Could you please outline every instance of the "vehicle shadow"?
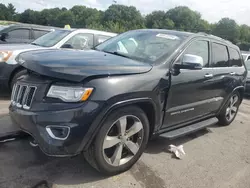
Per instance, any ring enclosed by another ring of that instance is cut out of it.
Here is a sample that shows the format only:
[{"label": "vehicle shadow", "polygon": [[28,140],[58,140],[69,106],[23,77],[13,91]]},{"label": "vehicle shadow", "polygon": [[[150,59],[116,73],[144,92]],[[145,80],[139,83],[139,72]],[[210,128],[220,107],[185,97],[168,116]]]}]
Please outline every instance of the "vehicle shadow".
[{"label": "vehicle shadow", "polygon": [[[15,187],[40,188],[51,188],[55,185],[70,186],[79,185],[79,184],[85,187],[90,187],[98,182],[102,184],[102,180],[109,178],[109,177],[103,175],[91,167],[84,159],[83,154],[72,158],[55,158],[44,155],[39,148],[32,148],[29,144],[29,138],[26,137],[25,139],[0,145],[0,164],[1,168],[5,169],[4,173],[0,173],[0,188]],[[145,153],[156,154],[163,152],[169,152],[168,147],[170,144],[179,145],[186,143],[211,132],[209,129],[204,129],[192,134],[172,140],[168,140],[160,137],[157,139],[149,142]]]},{"label": "vehicle shadow", "polygon": [[171,153],[169,150],[169,145],[173,145],[177,146],[182,145],[195,139],[199,137],[203,136],[212,132],[209,128],[205,128],[207,129],[200,130],[194,133],[186,135],[186,136],[181,137],[171,140],[167,139],[163,137],[157,137],[149,142],[146,150],[145,153],[153,154],[157,154],[163,152]]},{"label": "vehicle shadow", "polygon": [[[41,152],[39,148],[32,148],[29,144],[29,138],[26,137],[25,139],[17,141],[6,143],[0,145],[0,159],[1,157],[0,166],[6,171],[2,174],[0,171],[0,188],[15,187],[40,188],[51,188],[55,185],[61,185],[66,186],[82,184],[87,184],[93,182],[99,181],[108,177],[101,174],[91,167],[84,159],[83,155],[71,158],[59,158],[49,157],[45,155]],[[90,185],[85,187],[91,187]]]}]

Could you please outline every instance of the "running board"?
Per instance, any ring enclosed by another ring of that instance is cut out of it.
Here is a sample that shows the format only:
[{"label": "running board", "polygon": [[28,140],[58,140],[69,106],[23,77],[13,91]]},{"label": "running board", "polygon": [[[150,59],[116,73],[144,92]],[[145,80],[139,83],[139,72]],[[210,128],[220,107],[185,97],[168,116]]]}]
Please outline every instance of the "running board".
[{"label": "running board", "polygon": [[197,131],[205,128],[212,125],[216,124],[218,121],[218,119],[216,118],[212,118],[193,124],[177,129],[161,134],[160,135],[160,136],[171,140],[171,139],[175,139],[175,138],[183,136]]}]

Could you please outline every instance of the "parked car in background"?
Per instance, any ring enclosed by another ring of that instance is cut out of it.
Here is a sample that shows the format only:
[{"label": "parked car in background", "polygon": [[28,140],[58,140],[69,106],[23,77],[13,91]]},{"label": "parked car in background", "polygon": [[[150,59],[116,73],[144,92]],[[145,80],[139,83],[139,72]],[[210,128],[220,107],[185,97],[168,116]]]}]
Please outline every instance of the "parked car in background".
[{"label": "parked car in background", "polygon": [[8,26],[0,25],[0,31],[5,28]]},{"label": "parked car in background", "polygon": [[18,125],[22,130],[32,135],[35,140],[32,145],[38,145],[44,153],[51,156],[64,157],[74,156],[84,152],[86,160],[95,168],[101,172],[111,175],[126,171],[138,160],[145,149],[149,138],[155,135],[160,135],[169,139],[173,139],[217,123],[223,126],[229,125],[235,118],[244,95],[244,89],[247,72],[239,48],[226,40],[207,34],[196,34],[184,32],[165,30],[136,30],[121,34],[97,46],[94,50],[84,51],[51,49],[20,53],[16,60],[28,70],[28,74],[16,82],[12,93],[10,109],[10,116],[14,124]]},{"label": "parked car in background", "polygon": [[249,96],[250,96],[250,60],[247,60],[245,63],[248,73],[247,78],[245,89],[245,94]]},{"label": "parked car in background", "polygon": [[11,89],[18,78],[26,74],[26,70],[22,67],[16,62],[16,56],[22,52],[26,51],[42,49],[58,48],[62,48],[82,50],[90,49],[108,39],[117,35],[118,34],[106,32],[94,30],[82,29],[73,29],[69,30],[65,29],[57,29],[39,38],[30,44],[6,44],[0,45],[0,86],[3,88],[7,88]]},{"label": "parked car in background", "polygon": [[5,27],[1,29],[0,27],[0,44],[21,43],[30,43],[36,39],[48,33],[54,29],[54,27],[45,26],[28,24],[12,24],[10,25]]},{"label": "parked car in background", "polygon": [[243,58],[244,61],[250,60],[250,51],[241,51]]}]

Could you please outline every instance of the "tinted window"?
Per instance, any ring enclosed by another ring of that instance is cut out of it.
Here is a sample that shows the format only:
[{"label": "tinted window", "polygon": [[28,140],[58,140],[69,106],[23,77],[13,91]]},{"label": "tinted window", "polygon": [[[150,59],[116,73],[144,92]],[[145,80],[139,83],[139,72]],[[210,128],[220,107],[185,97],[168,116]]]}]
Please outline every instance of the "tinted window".
[{"label": "tinted window", "polygon": [[213,58],[212,67],[228,67],[229,65],[229,59],[228,54],[227,47],[223,45],[215,43],[212,44]]},{"label": "tinted window", "polygon": [[186,49],[185,54],[188,54],[195,55],[199,56],[203,58],[203,66],[206,67],[208,66],[209,60],[209,45],[208,41],[194,41],[196,42],[192,42],[190,46]]},{"label": "tinted window", "polygon": [[230,65],[233,66],[238,66],[238,67],[242,66],[242,63],[240,55],[237,50],[230,48],[229,47],[230,61]]},{"label": "tinted window", "polygon": [[29,30],[27,29],[15,29],[17,30],[13,30],[9,32],[8,33],[8,38],[11,39],[29,39]]},{"label": "tinted window", "polygon": [[34,32],[34,38],[36,39],[48,33],[50,31],[38,30],[33,30]]},{"label": "tinted window", "polygon": [[98,35],[98,39],[97,40],[98,44],[99,44],[105,41],[110,38],[112,38],[110,36]]},{"label": "tinted window", "polygon": [[82,33],[81,34],[77,34],[69,39],[63,46],[66,46],[68,48],[79,49],[77,50],[89,49],[93,47],[93,45],[94,35],[92,34],[84,33],[86,34]]}]

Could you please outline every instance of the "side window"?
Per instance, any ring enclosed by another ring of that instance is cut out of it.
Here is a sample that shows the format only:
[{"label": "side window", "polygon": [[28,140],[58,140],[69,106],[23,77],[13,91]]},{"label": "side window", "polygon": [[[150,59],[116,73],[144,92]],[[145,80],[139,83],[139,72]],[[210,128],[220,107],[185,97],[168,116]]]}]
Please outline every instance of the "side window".
[{"label": "side window", "polygon": [[109,39],[110,38],[112,38],[110,36],[98,35],[97,38],[97,43],[99,44]]},{"label": "side window", "polygon": [[21,39],[28,40],[29,38],[30,30],[26,29],[15,29],[17,30],[13,30],[9,32],[8,33],[8,38],[11,39]]},{"label": "side window", "polygon": [[34,32],[34,39],[36,39],[48,33],[50,31],[40,30],[33,30]]},{"label": "side window", "polygon": [[199,41],[195,41],[190,44],[192,45],[189,45],[184,54],[196,55],[202,57],[203,59],[203,67],[208,67],[209,61],[209,45],[208,41],[201,40]]},{"label": "side window", "polygon": [[76,49],[81,50],[85,49],[89,49],[93,47],[94,37],[94,35],[93,34],[85,33],[86,34],[82,33],[81,34],[77,34],[69,39],[63,46],[63,47]]},{"label": "side window", "polygon": [[241,57],[237,50],[230,48],[229,47],[230,61],[230,65],[234,67],[234,66],[241,67],[242,65]]},{"label": "side window", "polygon": [[213,58],[212,67],[228,67],[229,65],[229,59],[228,54],[227,47],[223,45],[215,43],[212,43],[212,52],[213,52],[212,54]]}]

